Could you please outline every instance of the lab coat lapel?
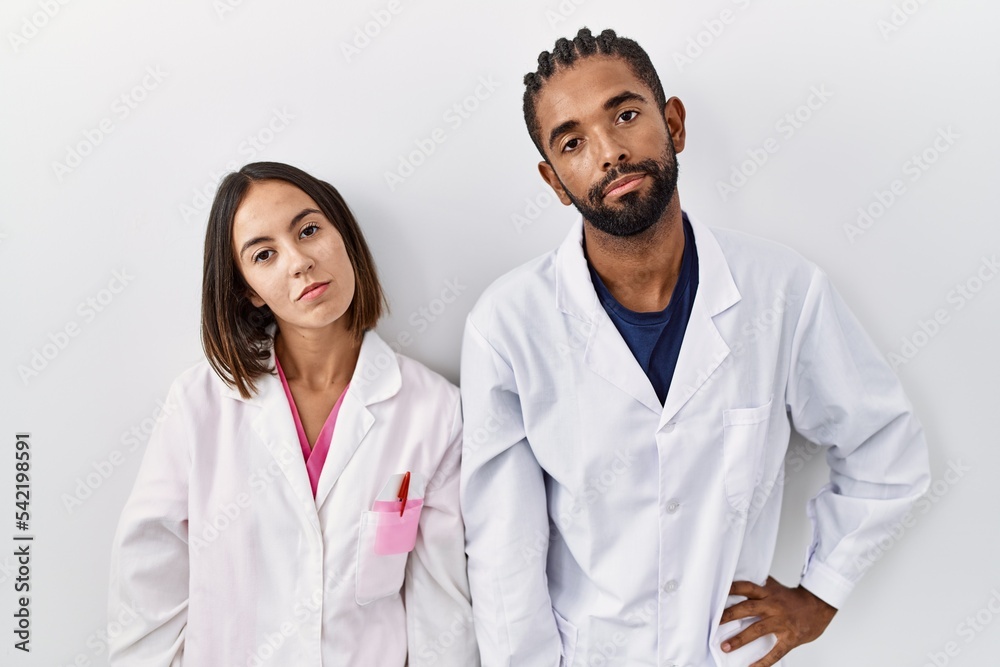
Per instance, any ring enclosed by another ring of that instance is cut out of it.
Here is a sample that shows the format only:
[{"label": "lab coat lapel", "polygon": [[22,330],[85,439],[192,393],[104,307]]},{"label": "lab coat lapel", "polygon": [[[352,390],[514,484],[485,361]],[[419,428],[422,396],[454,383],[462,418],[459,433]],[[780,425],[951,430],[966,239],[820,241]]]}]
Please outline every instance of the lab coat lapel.
[{"label": "lab coat lapel", "polygon": [[699,390],[730,354],[731,350],[712,319],[742,299],[714,233],[689,215],[695,239],[699,265],[699,284],[689,321],[684,336],[676,367],[661,415],[660,427],[667,423]]},{"label": "lab coat lapel", "polygon": [[335,424],[329,451],[318,481],[315,503],[317,508],[321,507],[364,439],[375,423],[375,418],[368,406],[383,401],[398,393],[401,386],[401,376],[395,352],[373,331],[365,333],[356,367]]},{"label": "lab coat lapel", "polygon": [[588,333],[584,362],[592,371],[654,412],[659,414],[662,408],[651,383],[598,299],[583,252],[583,224],[581,218],[573,227],[564,242],[557,251],[556,262],[556,294],[558,306],[561,311],[580,320]]},{"label": "lab coat lapel", "polygon": [[[257,406],[260,412],[251,420],[251,427],[260,438],[267,450],[281,470],[286,481],[292,489],[303,510],[308,510],[313,504],[311,488],[293,417],[279,377],[275,374],[264,374],[255,379],[258,392],[249,399],[243,399],[235,389],[228,389],[228,395],[251,406]],[[318,517],[314,511],[304,511],[308,521],[319,531]],[[274,352],[272,346],[269,366],[274,368]]]},{"label": "lab coat lapel", "polygon": [[603,307],[595,311],[591,326],[591,332],[585,353],[585,362],[590,369],[656,413],[661,412],[661,405],[650,381]]}]

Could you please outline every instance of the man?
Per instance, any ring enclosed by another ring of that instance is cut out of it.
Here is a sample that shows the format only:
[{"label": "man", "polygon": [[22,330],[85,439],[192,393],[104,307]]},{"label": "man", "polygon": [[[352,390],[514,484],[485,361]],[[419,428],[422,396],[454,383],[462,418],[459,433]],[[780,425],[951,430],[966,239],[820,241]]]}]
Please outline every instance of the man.
[{"label": "man", "polygon": [[[563,203],[577,206],[583,217],[558,249],[502,277],[484,293],[466,323],[461,379],[466,423],[461,490],[476,630],[485,666],[644,665],[658,666],[775,665],[791,648],[819,637],[866,568],[864,554],[926,489],[929,475],[924,437],[896,378],[819,268],[785,247],[735,232],[708,228],[683,213],[676,188],[677,154],[685,147],[685,109],[678,98],[667,99],[649,57],[636,43],[607,30],[596,38],[585,29],[540,55],[538,71],[525,76],[524,113],[530,135],[543,157],[538,170]],[[814,532],[799,586],[791,589],[768,577],[779,523],[784,463],[791,428],[826,448],[832,481],[808,504]]]}]

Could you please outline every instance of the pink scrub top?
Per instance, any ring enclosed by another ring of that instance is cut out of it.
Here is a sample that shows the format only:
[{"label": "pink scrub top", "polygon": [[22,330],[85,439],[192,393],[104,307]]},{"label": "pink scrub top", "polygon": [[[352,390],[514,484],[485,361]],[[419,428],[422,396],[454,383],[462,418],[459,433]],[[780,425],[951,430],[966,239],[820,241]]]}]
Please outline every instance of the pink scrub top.
[{"label": "pink scrub top", "polygon": [[334,405],[321,430],[317,437],[315,444],[311,448],[309,443],[290,389],[276,355],[275,362],[281,382],[293,415],[297,433],[304,458],[314,498],[316,494],[319,478],[328,453],[339,410],[349,387],[349,382]]}]

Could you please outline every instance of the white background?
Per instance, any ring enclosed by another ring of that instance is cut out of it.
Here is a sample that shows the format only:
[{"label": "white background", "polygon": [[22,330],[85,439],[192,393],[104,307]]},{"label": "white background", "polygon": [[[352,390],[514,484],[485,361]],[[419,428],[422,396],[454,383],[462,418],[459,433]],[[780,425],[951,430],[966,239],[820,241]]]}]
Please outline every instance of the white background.
[{"label": "white background", "polygon": [[[335,184],[353,208],[373,249],[393,310],[379,328],[389,342],[408,332],[403,351],[457,381],[462,321],[483,288],[501,273],[557,245],[576,214],[546,195],[521,115],[521,78],[541,51],[584,25],[634,37],[649,51],[669,95],[679,95],[688,109],[688,147],[679,157],[681,205],[709,224],[746,230],[790,245],[825,268],[882,350],[905,360],[897,369],[927,431],[936,486],[915,523],[872,552],[878,562],[820,641],[792,653],[790,665],[988,665],[1000,654],[1000,622],[986,605],[1000,609],[1000,541],[997,420],[1000,283],[984,260],[1000,254],[998,219],[998,5],[984,1],[913,0],[609,2],[594,0],[487,3],[400,0],[396,15],[380,0],[347,3],[242,1],[56,2],[52,0],[5,0],[0,15],[0,137],[0,266],[4,355],[0,389],[0,663],[14,665],[105,664],[103,628],[110,544],[117,517],[134,480],[148,433],[171,379],[201,357],[198,332],[203,228],[215,181],[226,170],[261,158],[292,163]],[[32,654],[13,650],[13,449],[18,430],[32,433]],[[804,471],[790,479],[774,575],[787,584],[796,581],[806,541],[805,501],[826,478],[822,456],[812,456]],[[717,187],[772,136],[780,149],[725,199]],[[390,189],[386,178],[437,127],[446,139],[403,182]],[[898,178],[906,189],[878,219],[852,236],[847,229]],[[916,180],[905,164],[950,128],[957,137]],[[816,86],[833,95],[816,109],[800,109]],[[804,120],[791,136],[779,123],[796,110]],[[115,271],[132,277],[118,294],[107,290]],[[441,310],[446,281],[459,285],[458,298]],[[955,461],[969,469],[949,484],[942,475]],[[959,284],[978,290],[971,300],[956,296]],[[464,119],[448,109],[465,103],[471,110]],[[978,613],[986,626],[958,626]],[[112,131],[92,142],[104,118]],[[711,23],[728,8],[730,24]],[[380,10],[387,26],[369,23]],[[939,309],[943,325],[927,325]]]}]

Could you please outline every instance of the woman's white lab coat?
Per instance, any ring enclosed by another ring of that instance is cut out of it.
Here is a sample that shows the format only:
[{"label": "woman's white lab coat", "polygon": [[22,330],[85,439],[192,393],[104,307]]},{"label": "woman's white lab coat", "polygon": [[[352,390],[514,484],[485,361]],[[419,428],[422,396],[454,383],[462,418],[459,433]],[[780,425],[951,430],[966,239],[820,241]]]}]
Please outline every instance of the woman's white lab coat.
[{"label": "woman's white lab coat", "polygon": [[[458,494],[461,430],[459,395],[456,387],[416,362],[395,353],[375,332],[366,333],[354,375],[342,405],[314,500],[289,405],[277,375],[259,377],[259,393],[248,401],[224,384],[204,361],[181,375],[170,389],[166,417],[151,437],[135,487],[123,511],[114,544],[111,575],[110,618],[132,609],[136,617],[111,643],[110,659],[113,665],[259,666],[404,666],[430,665],[478,666],[472,625]],[[372,547],[377,523],[372,504],[395,475],[411,471],[410,499],[423,498],[415,549],[407,554],[377,555]]]}]

